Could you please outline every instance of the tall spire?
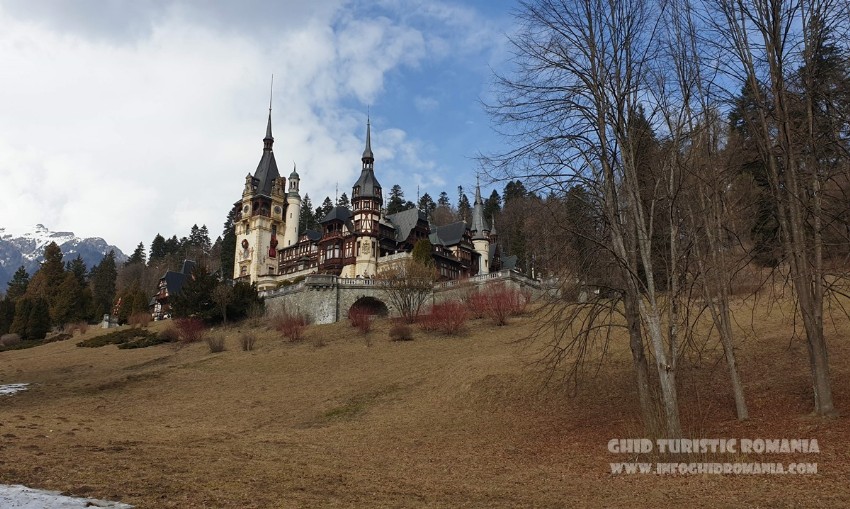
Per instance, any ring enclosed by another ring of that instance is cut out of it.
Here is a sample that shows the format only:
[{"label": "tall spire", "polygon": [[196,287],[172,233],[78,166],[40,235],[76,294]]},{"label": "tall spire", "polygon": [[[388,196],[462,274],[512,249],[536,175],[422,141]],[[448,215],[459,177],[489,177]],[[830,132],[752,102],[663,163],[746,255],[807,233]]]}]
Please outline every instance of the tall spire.
[{"label": "tall spire", "polygon": [[366,142],[364,151],[362,157],[364,164],[374,162],[374,156],[371,147],[371,137],[370,118],[367,113],[367,125]]},{"label": "tall spire", "polygon": [[483,203],[480,192],[480,183],[477,176],[475,199],[472,214],[472,223],[470,228],[473,233],[473,239],[479,239],[486,238],[485,231],[489,231],[484,218],[484,210]]},{"label": "tall spire", "polygon": [[270,94],[269,111],[266,134],[264,140],[264,150],[271,151],[274,140],[272,133],[271,114],[272,108],[273,86],[273,76],[272,74],[270,89]]}]

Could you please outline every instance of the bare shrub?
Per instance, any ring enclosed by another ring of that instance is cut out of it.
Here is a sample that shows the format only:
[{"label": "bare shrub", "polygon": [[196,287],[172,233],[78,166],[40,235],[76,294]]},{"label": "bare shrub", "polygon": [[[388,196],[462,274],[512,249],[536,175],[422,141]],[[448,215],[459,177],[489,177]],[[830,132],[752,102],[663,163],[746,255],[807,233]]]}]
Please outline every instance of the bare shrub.
[{"label": "bare shrub", "polygon": [[203,321],[197,318],[180,318],[175,320],[176,327],[179,335],[180,341],[185,344],[197,342],[203,339],[206,332],[206,327],[203,322]]},{"label": "bare shrub", "polygon": [[180,339],[180,335],[176,328],[172,326],[169,326],[161,331],[158,336],[163,342],[167,342],[172,343],[176,342]]},{"label": "bare shrub", "polygon": [[151,320],[151,315],[146,312],[140,312],[134,314],[130,316],[128,320],[128,324],[133,327],[147,328]]},{"label": "bare shrub", "polygon": [[296,342],[303,339],[303,332],[307,325],[307,317],[302,313],[294,313],[285,311],[276,316],[273,321],[275,330],[279,331],[281,334],[291,342]]},{"label": "bare shrub", "polygon": [[217,353],[225,351],[225,339],[224,335],[220,334],[214,334],[206,337],[205,341],[209,347],[210,353]]},{"label": "bare shrub", "polygon": [[69,333],[73,335],[76,331],[83,335],[87,332],[89,327],[88,323],[84,321],[81,321],[67,326]]},{"label": "bare shrub", "polygon": [[389,331],[389,336],[392,341],[409,341],[413,339],[413,335],[412,328],[408,325],[404,323],[395,323]]},{"label": "bare shrub", "polygon": [[19,335],[14,333],[6,334],[0,336],[0,347],[7,347],[16,345],[20,343],[21,339]]},{"label": "bare shrub", "polygon": [[458,301],[449,301],[432,305],[429,313],[420,317],[419,325],[422,330],[431,331],[438,331],[447,335],[456,335],[463,329],[469,316],[469,312],[464,304]]},{"label": "bare shrub", "polygon": [[256,336],[251,333],[243,333],[240,337],[240,341],[241,347],[243,351],[252,351],[256,342]]},{"label": "bare shrub", "polygon": [[349,319],[352,327],[357,328],[361,333],[366,334],[370,333],[372,322],[372,315],[369,310],[362,307],[354,307],[349,312]]},{"label": "bare shrub", "polygon": [[495,324],[501,326],[506,324],[509,316],[521,315],[526,312],[527,306],[530,301],[530,292],[508,288],[502,284],[489,286],[483,290],[471,296],[469,300],[469,308],[473,316],[480,317],[486,316],[491,318]]}]

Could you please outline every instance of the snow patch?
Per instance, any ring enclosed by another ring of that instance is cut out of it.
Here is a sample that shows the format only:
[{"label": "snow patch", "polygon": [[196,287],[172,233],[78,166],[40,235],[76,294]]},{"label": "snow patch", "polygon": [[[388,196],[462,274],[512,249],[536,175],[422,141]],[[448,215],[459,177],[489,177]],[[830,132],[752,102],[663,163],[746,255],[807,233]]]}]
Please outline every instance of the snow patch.
[{"label": "snow patch", "polygon": [[85,498],[77,498],[63,495],[59,492],[33,489],[20,485],[0,485],[0,507],[12,509],[41,509],[45,508],[58,509],[83,509],[89,507],[119,509],[129,509],[134,506],[121,503]]},{"label": "snow patch", "polygon": [[[10,384],[0,385],[0,395],[10,395],[26,390],[29,383],[16,383],[14,384]],[[6,506],[0,506],[1,508]],[[1,497],[0,501],[2,501]]]}]

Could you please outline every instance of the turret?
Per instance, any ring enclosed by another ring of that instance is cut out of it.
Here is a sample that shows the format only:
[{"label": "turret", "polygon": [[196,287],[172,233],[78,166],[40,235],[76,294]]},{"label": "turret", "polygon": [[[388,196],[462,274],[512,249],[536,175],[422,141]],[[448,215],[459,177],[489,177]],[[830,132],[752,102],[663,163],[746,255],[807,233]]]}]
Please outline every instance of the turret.
[{"label": "turret", "polygon": [[478,274],[485,274],[489,273],[490,229],[484,218],[484,206],[480,191],[480,183],[476,182],[475,200],[473,205],[471,230],[474,249],[479,256],[479,269]]},{"label": "turret", "polygon": [[299,229],[301,200],[299,192],[299,185],[300,179],[295,167],[289,177],[289,188],[286,199],[287,205],[285,223],[285,232],[283,240],[282,247],[288,247],[297,243],[299,235]]},{"label": "turret", "polygon": [[367,127],[365,148],[361,159],[362,163],[361,174],[352,189],[352,200],[354,229],[357,236],[355,251],[355,275],[363,277],[374,276],[377,272],[377,259],[379,254],[378,231],[382,202],[382,189],[374,174],[374,157],[371,147],[371,127],[370,122],[367,118]]}]

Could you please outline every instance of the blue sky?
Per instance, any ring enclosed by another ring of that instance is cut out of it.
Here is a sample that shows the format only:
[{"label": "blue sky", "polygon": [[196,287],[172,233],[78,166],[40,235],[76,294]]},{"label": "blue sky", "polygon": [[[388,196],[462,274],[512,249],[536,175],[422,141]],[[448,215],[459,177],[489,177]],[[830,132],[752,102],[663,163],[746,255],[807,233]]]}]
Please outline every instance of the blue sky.
[{"label": "blue sky", "polygon": [[[273,1],[139,0],[132,2],[89,0],[0,0],[0,61],[5,69],[0,101],[0,224],[15,232],[40,224],[85,236],[101,236],[128,252],[141,240],[147,246],[156,233],[185,235],[193,223],[206,224],[217,236],[230,205],[240,198],[245,174],[254,170],[261,154],[267,111],[270,74],[275,73],[273,121],[276,157],[282,173],[288,174],[294,161],[302,178],[301,188],[317,206],[326,195],[348,192],[358,173],[368,107],[371,113],[377,176],[385,188],[400,183],[408,199],[415,200],[417,187],[435,197],[444,189],[455,202],[457,185],[466,187],[471,199],[478,165],[474,156],[500,146],[478,101],[488,96],[492,69],[504,69],[510,56],[506,35],[511,31],[514,2],[458,0],[423,2],[403,0],[347,1]],[[504,184],[485,185],[484,194]]]}]

